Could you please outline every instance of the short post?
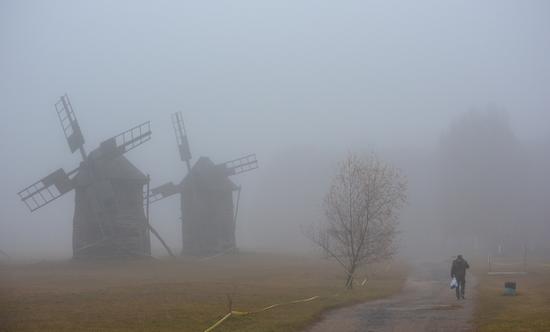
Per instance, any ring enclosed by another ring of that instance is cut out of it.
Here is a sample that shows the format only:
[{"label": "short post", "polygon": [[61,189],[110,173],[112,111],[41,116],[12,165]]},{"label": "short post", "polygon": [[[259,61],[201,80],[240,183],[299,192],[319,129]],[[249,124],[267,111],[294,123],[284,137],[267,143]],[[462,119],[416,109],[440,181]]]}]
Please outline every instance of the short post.
[{"label": "short post", "polygon": [[527,272],[527,247],[524,243],[523,250],[523,272]]},{"label": "short post", "polygon": [[504,283],[504,295],[511,296],[515,296],[516,294],[516,286],[517,286],[515,281],[508,281]]}]

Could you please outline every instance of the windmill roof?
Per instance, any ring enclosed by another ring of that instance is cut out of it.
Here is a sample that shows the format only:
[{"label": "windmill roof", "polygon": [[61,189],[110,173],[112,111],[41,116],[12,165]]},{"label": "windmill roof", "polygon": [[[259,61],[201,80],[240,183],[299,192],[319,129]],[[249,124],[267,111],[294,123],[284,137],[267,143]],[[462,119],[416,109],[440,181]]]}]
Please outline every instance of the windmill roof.
[{"label": "windmill roof", "polygon": [[[90,153],[90,158],[93,162],[96,173],[100,178],[109,179],[114,179],[134,181],[145,183],[147,182],[147,176],[131,163],[127,158],[122,155],[114,158],[95,158],[97,149]],[[87,172],[80,172],[77,177],[79,182],[87,182],[85,178]]]},{"label": "windmill roof", "polygon": [[191,169],[191,171],[186,175],[181,184],[184,185],[195,179],[199,180],[206,188],[213,189],[219,189],[220,187],[230,189],[232,190],[238,188],[229,178],[225,173],[224,169],[213,163],[211,159],[203,156],[198,159]]}]

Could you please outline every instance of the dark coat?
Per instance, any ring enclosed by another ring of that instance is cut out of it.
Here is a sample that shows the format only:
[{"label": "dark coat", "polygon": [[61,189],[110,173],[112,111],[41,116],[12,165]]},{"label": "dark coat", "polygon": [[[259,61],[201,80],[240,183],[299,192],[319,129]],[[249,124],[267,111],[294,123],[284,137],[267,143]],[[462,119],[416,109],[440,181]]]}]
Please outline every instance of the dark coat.
[{"label": "dark coat", "polygon": [[468,262],[461,257],[459,257],[453,261],[451,269],[451,277],[454,277],[458,279],[464,279],[466,274],[466,269],[470,268]]}]

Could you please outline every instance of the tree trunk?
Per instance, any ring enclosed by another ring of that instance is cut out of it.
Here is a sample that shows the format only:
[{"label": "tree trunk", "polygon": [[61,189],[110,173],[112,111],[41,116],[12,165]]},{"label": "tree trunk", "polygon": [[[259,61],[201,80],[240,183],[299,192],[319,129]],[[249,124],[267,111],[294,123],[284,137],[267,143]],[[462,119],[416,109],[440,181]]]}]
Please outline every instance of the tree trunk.
[{"label": "tree trunk", "polygon": [[355,267],[354,265],[348,273],[348,276],[345,284],[347,289],[352,289],[353,287],[353,283],[354,279],[353,276],[355,271]]},{"label": "tree trunk", "polygon": [[346,284],[345,285],[347,289],[352,289],[353,287],[353,282],[354,280],[352,275],[348,275],[348,277],[346,281]]}]

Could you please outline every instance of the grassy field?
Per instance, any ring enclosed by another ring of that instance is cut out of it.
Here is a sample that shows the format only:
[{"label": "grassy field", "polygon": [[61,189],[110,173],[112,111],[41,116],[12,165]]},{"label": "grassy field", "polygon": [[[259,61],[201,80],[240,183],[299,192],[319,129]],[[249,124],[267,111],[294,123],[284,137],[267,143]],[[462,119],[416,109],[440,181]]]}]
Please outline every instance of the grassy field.
[{"label": "grassy field", "polygon": [[202,331],[225,315],[228,309],[227,295],[231,296],[234,310],[252,311],[269,305],[319,295],[319,299],[310,302],[281,306],[268,311],[240,317],[232,317],[221,325],[216,331],[298,331],[319,317],[324,310],[335,307],[390,295],[400,290],[405,276],[405,268],[396,264],[387,267],[377,266],[372,269],[365,287],[358,286],[352,292],[343,290],[343,277],[339,267],[328,261],[313,258],[251,253],[242,253],[238,255],[220,257],[204,261],[187,259],[120,262],[46,262],[29,265],[0,265],[0,331]]},{"label": "grassy field", "polygon": [[[478,288],[478,302],[476,307],[475,322],[478,332],[502,332],[509,331],[520,332],[524,331],[543,332],[550,331],[550,263],[531,262],[528,267],[528,274],[523,276],[488,276],[486,272],[478,276],[479,283]],[[518,286],[518,296],[503,296],[504,282],[509,280],[516,281]]]}]

